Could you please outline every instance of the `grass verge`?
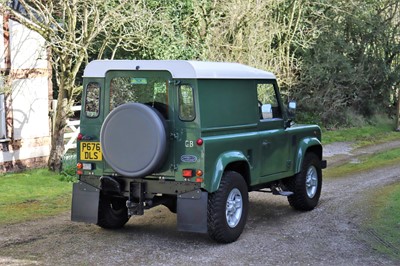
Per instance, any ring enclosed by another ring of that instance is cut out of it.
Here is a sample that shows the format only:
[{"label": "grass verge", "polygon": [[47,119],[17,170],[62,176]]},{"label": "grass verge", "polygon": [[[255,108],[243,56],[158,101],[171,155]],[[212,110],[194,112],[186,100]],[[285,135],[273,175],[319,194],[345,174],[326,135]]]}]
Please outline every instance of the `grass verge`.
[{"label": "grass verge", "polygon": [[21,173],[1,175],[0,177],[0,225],[15,223],[56,215],[62,212],[69,210],[71,205],[72,183],[63,181],[63,176],[51,172],[46,169],[37,169]]},{"label": "grass verge", "polygon": [[[371,195],[368,203],[371,207],[371,222],[365,224],[365,228],[368,232],[372,232],[369,242],[373,248],[398,260],[400,259],[400,183],[395,185],[381,189]],[[377,126],[369,126],[357,128],[352,128],[335,131],[324,131],[323,138],[324,145],[334,142],[353,142],[355,147],[359,147],[396,140],[400,140],[400,133],[393,130],[392,123],[384,123]],[[356,158],[358,161],[352,162],[333,168],[327,168],[324,172],[324,177],[329,178],[349,176],[356,173],[400,163],[400,149],[394,149],[375,154]]]},{"label": "grass verge", "polygon": [[327,178],[341,177],[369,170],[387,166],[397,164],[395,163],[400,163],[400,149],[398,148],[371,155],[363,156],[357,158],[357,161],[353,162],[349,162],[346,164],[331,168],[328,167],[324,172],[324,177]]},{"label": "grass verge", "polygon": [[400,139],[400,133],[395,131],[394,130],[394,122],[390,121],[373,126],[367,126],[354,128],[350,128],[338,130],[324,130],[322,135],[324,144],[327,144],[335,142],[354,142],[357,147],[364,146],[396,140]]},{"label": "grass verge", "polygon": [[375,238],[369,239],[370,243],[376,250],[389,255],[395,259],[400,260],[400,184],[395,184],[395,185],[387,187],[376,192],[371,195],[370,199],[372,215],[372,222],[366,225],[366,230],[373,231],[375,236],[379,236],[378,242]]}]

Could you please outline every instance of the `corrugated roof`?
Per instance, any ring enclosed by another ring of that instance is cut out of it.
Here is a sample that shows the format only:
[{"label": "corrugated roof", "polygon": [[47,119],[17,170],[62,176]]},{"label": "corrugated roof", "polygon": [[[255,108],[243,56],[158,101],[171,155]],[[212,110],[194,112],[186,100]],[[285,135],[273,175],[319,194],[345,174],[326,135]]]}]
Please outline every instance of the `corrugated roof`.
[{"label": "corrugated roof", "polygon": [[105,77],[106,73],[111,70],[165,70],[170,72],[173,78],[188,79],[276,79],[275,75],[270,72],[265,71],[241,64],[237,63],[215,62],[189,61],[179,60],[96,60],[89,63],[85,69],[84,73],[84,77]]}]

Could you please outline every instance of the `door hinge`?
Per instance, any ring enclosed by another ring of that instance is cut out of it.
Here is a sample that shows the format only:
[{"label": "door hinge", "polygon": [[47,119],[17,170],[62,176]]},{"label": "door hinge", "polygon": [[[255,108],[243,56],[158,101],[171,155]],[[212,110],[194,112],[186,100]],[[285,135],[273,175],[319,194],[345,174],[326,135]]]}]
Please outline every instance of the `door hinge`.
[{"label": "door hinge", "polygon": [[173,140],[177,140],[179,135],[177,134],[179,133],[170,133],[170,139]]},{"label": "door hinge", "polygon": [[171,164],[170,166],[170,170],[174,172],[178,170],[178,166],[175,164]]}]

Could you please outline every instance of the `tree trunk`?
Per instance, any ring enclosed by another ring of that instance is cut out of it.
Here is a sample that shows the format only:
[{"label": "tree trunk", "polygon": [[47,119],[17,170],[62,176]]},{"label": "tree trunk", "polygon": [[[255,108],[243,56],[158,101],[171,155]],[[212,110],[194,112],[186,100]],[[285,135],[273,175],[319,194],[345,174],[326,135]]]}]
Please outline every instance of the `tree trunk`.
[{"label": "tree trunk", "polygon": [[400,131],[400,89],[397,89],[397,107],[396,124],[396,131]]},{"label": "tree trunk", "polygon": [[54,171],[60,172],[62,169],[62,158],[65,150],[64,143],[64,135],[66,124],[67,115],[68,107],[68,101],[67,94],[65,90],[60,88],[57,104],[57,109],[54,126],[52,133],[52,142],[48,165],[49,170]]}]

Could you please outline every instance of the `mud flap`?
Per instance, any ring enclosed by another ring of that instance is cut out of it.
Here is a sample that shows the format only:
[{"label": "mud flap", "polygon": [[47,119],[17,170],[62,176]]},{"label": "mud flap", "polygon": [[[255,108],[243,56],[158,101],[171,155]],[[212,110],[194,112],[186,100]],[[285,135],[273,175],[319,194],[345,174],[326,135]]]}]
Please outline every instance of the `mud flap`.
[{"label": "mud flap", "polygon": [[178,195],[177,200],[177,230],[180,231],[192,232],[201,233],[207,233],[207,211],[208,193],[202,191],[199,189],[193,191]]},{"label": "mud flap", "polygon": [[98,218],[98,214],[99,198],[100,190],[92,186],[82,182],[73,184],[73,193],[72,202],[71,219],[72,221],[90,223],[97,224]]}]

